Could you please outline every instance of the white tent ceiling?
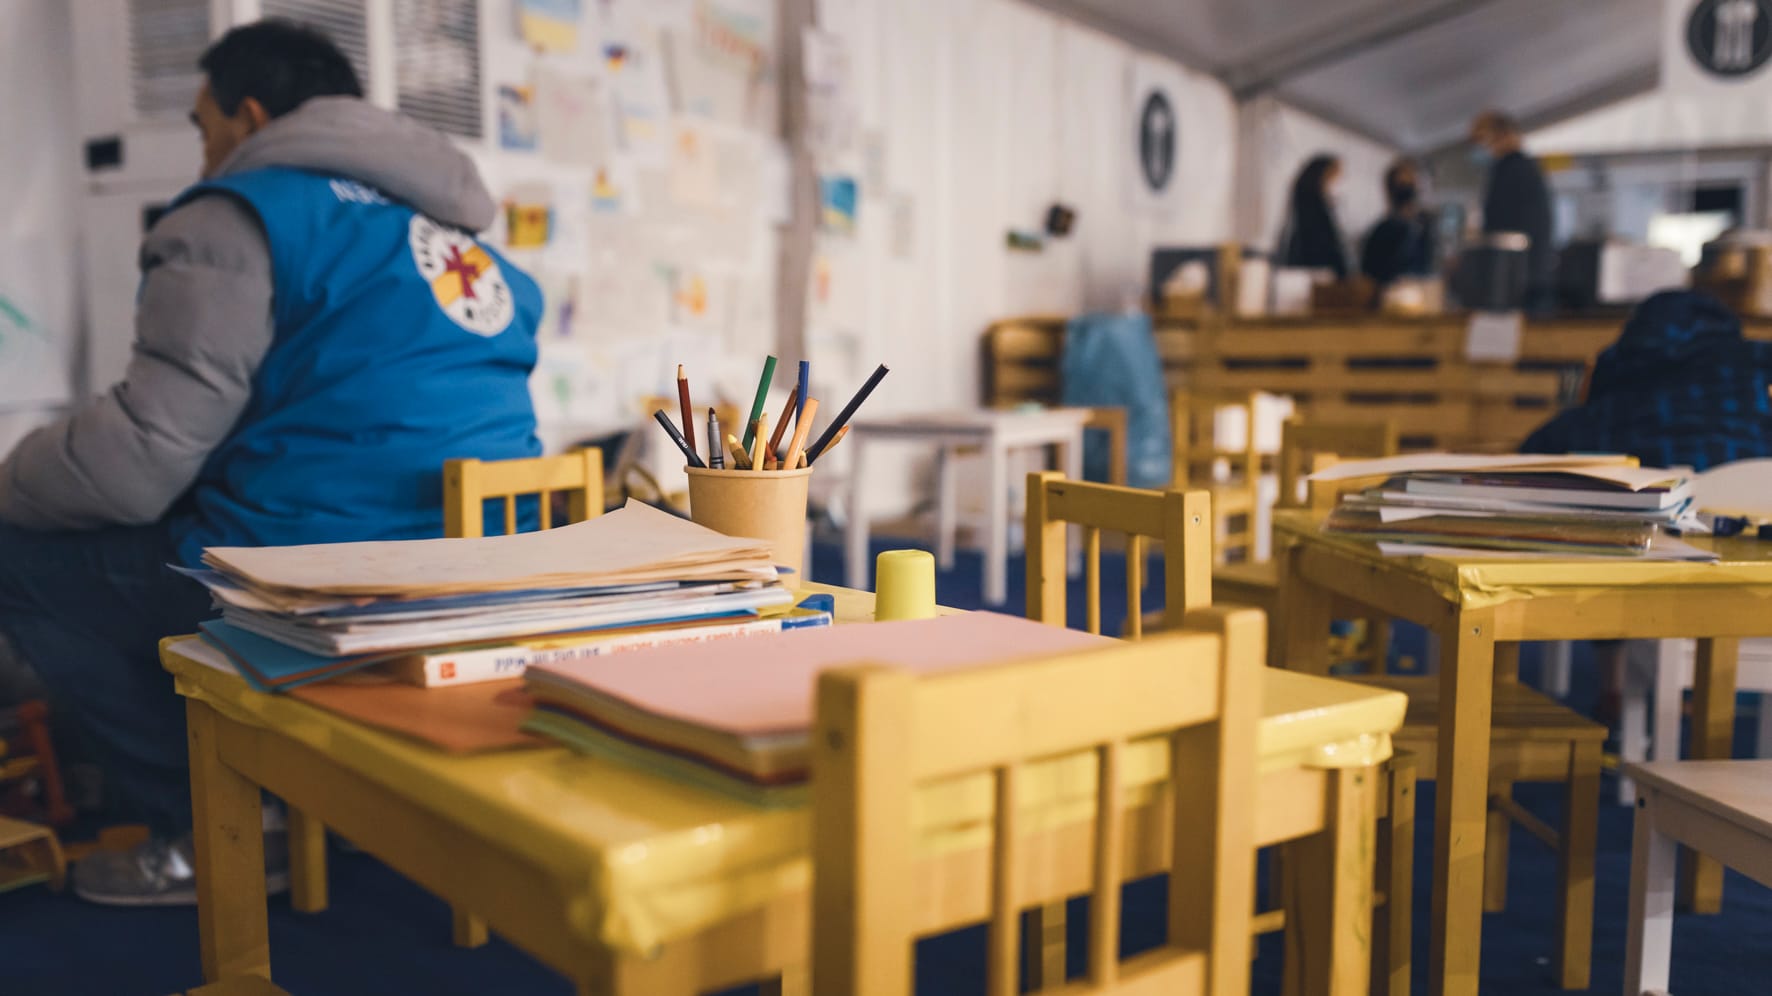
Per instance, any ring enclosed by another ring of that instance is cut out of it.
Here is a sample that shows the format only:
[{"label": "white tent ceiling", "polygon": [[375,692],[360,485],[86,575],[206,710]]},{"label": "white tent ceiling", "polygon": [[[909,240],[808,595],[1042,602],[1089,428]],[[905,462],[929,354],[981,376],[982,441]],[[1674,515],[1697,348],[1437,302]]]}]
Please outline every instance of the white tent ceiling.
[{"label": "white tent ceiling", "polygon": [[1241,98],[1265,92],[1402,149],[1429,150],[1462,138],[1470,116],[1488,106],[1502,107],[1535,127],[1649,90],[1657,82],[1662,0],[1034,0],[1038,4],[1220,76]]}]

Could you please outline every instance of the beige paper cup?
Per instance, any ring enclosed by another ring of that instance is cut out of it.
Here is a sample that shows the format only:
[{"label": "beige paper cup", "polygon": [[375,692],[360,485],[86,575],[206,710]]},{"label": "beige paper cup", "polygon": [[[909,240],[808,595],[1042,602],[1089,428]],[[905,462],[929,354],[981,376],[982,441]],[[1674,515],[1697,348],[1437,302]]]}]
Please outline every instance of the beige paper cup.
[{"label": "beige paper cup", "polygon": [[771,544],[775,565],[789,568],[795,573],[782,575],[783,586],[797,589],[804,578],[805,545],[810,467],[789,471],[742,471],[687,467],[691,520],[724,535],[761,539]]}]

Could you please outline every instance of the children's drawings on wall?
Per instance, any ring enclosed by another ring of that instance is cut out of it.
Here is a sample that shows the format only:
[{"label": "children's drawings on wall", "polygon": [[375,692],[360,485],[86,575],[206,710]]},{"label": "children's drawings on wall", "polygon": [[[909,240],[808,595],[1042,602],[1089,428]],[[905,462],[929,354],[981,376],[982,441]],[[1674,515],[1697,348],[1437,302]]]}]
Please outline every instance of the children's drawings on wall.
[{"label": "children's drawings on wall", "polygon": [[689,29],[669,31],[679,111],[732,126],[766,128],[772,119],[766,92],[770,66],[768,56],[774,33],[774,6],[764,0],[694,0]]},{"label": "children's drawings on wall", "polygon": [[844,236],[853,236],[855,231],[859,198],[858,184],[853,177],[844,175],[819,176],[820,206],[820,230],[829,234]]},{"label": "children's drawings on wall", "polygon": [[538,140],[537,122],[533,98],[534,92],[531,86],[500,85],[497,92],[498,128],[500,148],[514,151],[535,151]]},{"label": "children's drawings on wall", "polygon": [[858,118],[850,53],[844,38],[809,26],[802,32],[802,48],[807,104],[807,146],[816,158],[825,163],[839,162],[852,153],[856,145],[855,122]]},{"label": "children's drawings on wall", "polygon": [[611,86],[618,141],[622,152],[640,162],[655,164],[664,162],[668,155],[668,127],[671,108],[660,27],[634,3],[606,4],[602,15],[599,57],[603,74]]},{"label": "children's drawings on wall", "polygon": [[570,52],[578,49],[581,12],[581,0],[514,0],[517,34],[523,42],[539,52]]},{"label": "children's drawings on wall", "polygon": [[553,162],[595,169],[608,163],[611,151],[611,136],[609,107],[602,82],[595,77],[545,69],[538,73],[535,88],[536,115],[541,153]]},{"label": "children's drawings on wall", "polygon": [[513,189],[503,202],[505,229],[504,238],[506,245],[513,249],[534,249],[546,246],[552,241],[554,214],[551,193],[546,186],[539,184],[524,184]]},{"label": "children's drawings on wall", "polygon": [[713,137],[702,127],[686,121],[676,127],[672,145],[670,194],[679,205],[707,208],[719,207],[721,201],[721,179]]}]

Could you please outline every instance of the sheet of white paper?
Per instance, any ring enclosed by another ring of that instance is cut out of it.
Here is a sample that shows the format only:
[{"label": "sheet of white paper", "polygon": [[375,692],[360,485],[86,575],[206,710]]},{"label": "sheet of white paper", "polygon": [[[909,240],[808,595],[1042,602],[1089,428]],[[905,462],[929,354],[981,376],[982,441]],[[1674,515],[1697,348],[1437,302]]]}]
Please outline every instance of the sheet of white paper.
[{"label": "sheet of white paper", "polygon": [[1513,362],[1519,358],[1522,336],[1523,318],[1520,312],[1495,313],[1477,312],[1470,317],[1465,346],[1465,359],[1475,362]]},{"label": "sheet of white paper", "polygon": [[1461,517],[1484,518],[1496,517],[1497,513],[1467,509],[1383,506],[1379,510],[1381,523],[1405,522],[1416,519],[1432,517]]},{"label": "sheet of white paper", "polygon": [[1685,476],[1686,472],[1679,469],[1632,467],[1624,455],[1493,455],[1430,453],[1341,462],[1309,476],[1312,481],[1338,481],[1395,476],[1410,473],[1443,472],[1568,472],[1638,488]]},{"label": "sheet of white paper", "polygon": [[1694,503],[1700,511],[1716,515],[1743,516],[1772,519],[1772,459],[1754,459],[1725,464],[1698,475],[1693,482]]},{"label": "sheet of white paper", "polygon": [[1461,559],[1540,560],[1598,562],[1658,561],[1705,562],[1718,560],[1717,556],[1671,536],[1657,535],[1647,553],[1632,557],[1575,554],[1543,551],[1500,551],[1381,541],[1377,545],[1384,556],[1437,556]]}]

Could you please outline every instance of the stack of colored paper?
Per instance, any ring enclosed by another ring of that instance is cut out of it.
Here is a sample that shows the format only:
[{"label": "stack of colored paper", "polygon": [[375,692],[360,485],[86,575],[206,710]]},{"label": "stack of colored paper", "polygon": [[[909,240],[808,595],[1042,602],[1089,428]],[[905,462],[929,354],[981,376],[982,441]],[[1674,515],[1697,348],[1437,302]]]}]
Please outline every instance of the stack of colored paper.
[{"label": "stack of colored paper", "polygon": [[635,501],[623,509],[588,521],[541,532],[471,539],[436,539],[271,548],[213,548],[204,552],[207,570],[188,572],[209,587],[223,610],[222,621],[205,625],[205,638],[224,650],[257,686],[275,689],[328,677],[428,648],[740,616],[792,602],[780,583],[765,542],[727,537]]},{"label": "stack of colored paper", "polygon": [[1062,653],[1113,643],[1104,638],[1004,615],[972,613],[913,621],[843,625],[792,634],[647,650],[628,656],[531,667],[525,681],[537,708],[525,728],[589,753],[612,758],[763,805],[792,805],[805,799],[816,677],[822,670],[855,663],[886,663],[925,673],[964,669],[1002,660]]},{"label": "stack of colored paper", "polygon": [[1601,556],[1704,561],[1715,557],[1677,538],[1680,532],[1703,529],[1692,507],[1690,473],[1682,469],[1642,468],[1624,456],[1561,457],[1477,456],[1434,454],[1338,464],[1311,477],[1318,482],[1373,480],[1375,486],[1345,493],[1323,526],[1324,531],[1373,539],[1390,555],[1413,555],[1475,550],[1569,556]]}]

